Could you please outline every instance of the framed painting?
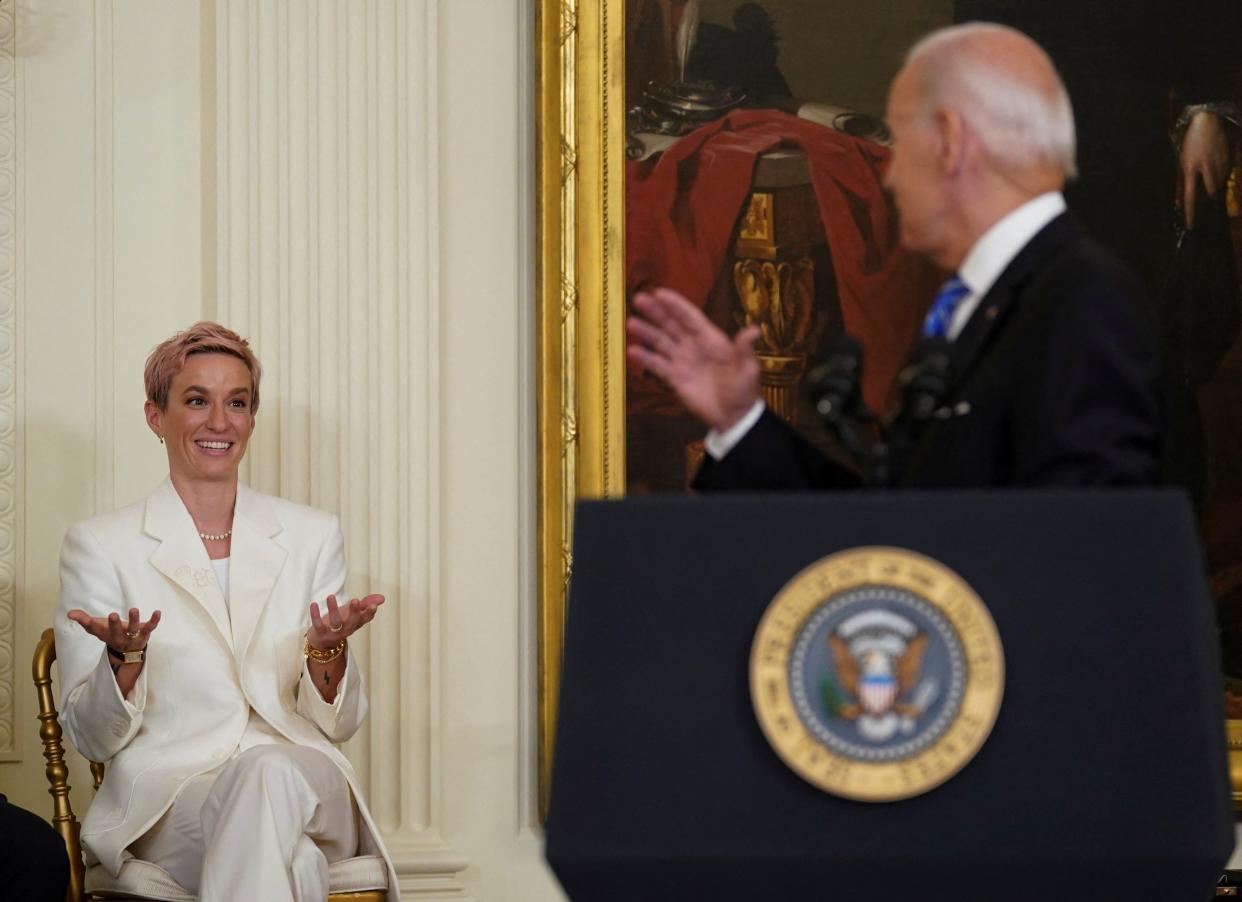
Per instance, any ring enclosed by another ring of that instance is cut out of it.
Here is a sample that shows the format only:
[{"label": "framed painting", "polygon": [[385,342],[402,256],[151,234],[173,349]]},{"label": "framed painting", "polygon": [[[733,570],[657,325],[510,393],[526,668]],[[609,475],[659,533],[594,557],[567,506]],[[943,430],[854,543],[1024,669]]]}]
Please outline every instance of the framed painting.
[{"label": "framed painting", "polygon": [[[758,0],[539,0],[538,130],[540,781],[546,803],[575,499],[685,490],[702,452],[702,429],[660,384],[626,375],[623,330],[628,296],[656,283],[680,288],[726,330],[757,324],[764,396],[773,410],[828,447],[800,391],[810,365],[843,331],[860,339],[864,350],[863,394],[873,408],[884,408],[940,274],[896,247],[895,215],[881,185],[888,140],[882,118],[887,86],[912,42],[935,27],[976,19],[1009,23],[1035,37],[1053,56],[1076,106],[1079,176],[1066,191],[1073,214],[1141,278],[1156,309],[1170,386],[1167,473],[1188,490],[1197,508],[1221,624],[1226,698],[1236,800],[1242,801],[1242,494],[1242,310],[1238,288],[1242,262],[1242,3],[1210,0],[1185,13],[1164,0],[1136,0],[1121,17],[1110,0]],[[1187,161],[1206,127],[1212,138],[1210,162]]]}]

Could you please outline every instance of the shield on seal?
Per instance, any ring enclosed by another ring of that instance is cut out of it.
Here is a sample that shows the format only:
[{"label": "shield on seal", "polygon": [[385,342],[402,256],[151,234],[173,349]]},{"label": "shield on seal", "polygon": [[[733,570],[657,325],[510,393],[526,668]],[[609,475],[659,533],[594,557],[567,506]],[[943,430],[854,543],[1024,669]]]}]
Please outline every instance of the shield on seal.
[{"label": "shield on seal", "polygon": [[878,715],[887,712],[891,707],[896,699],[897,691],[897,682],[892,673],[884,674],[864,675],[861,679],[859,685],[859,700],[863,709],[869,713]]}]

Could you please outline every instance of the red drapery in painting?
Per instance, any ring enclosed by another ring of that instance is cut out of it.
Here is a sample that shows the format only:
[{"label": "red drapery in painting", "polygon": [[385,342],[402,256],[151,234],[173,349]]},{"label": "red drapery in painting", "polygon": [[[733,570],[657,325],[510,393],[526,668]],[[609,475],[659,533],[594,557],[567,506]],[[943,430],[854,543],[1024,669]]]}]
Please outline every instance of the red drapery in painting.
[{"label": "red drapery in painting", "polygon": [[[697,129],[654,158],[627,165],[626,294],[660,285],[672,287],[703,306],[725,267],[738,218],[747,199],[757,158],[778,146],[796,146],[805,152],[832,259],[845,329],[862,343],[866,357],[863,379],[863,396],[874,409],[882,408],[888,391],[918,335],[923,313],[943,274],[899,247],[896,212],[880,184],[889,152],[886,148],[774,110],[739,110]],[[630,412],[677,414],[684,412],[670,392],[650,380],[631,378],[628,387]]]}]

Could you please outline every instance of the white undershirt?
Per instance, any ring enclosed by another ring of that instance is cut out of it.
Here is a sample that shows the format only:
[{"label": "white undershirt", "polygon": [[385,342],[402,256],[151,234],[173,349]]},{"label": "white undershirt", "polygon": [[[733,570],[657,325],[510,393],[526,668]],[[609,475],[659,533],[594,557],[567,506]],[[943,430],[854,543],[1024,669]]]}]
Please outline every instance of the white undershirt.
[{"label": "white undershirt", "polygon": [[215,572],[221,591],[227,606],[229,602],[229,583],[230,561],[230,557],[226,557],[219,559],[212,559],[211,563]]},{"label": "white undershirt", "polygon": [[[276,744],[288,744],[289,740],[281,734],[254,709],[250,708],[247,725],[237,747],[233,752],[234,756],[239,753],[257,745]],[[230,557],[210,560],[227,606],[229,602]]]},{"label": "white undershirt", "polygon": [[[987,230],[974,244],[960,266],[957,275],[971,291],[957,305],[947,331],[947,337],[951,342],[959,336],[982,299],[1011,262],[1036,234],[1067,209],[1062,193],[1054,191],[1039,195],[1010,212]],[[711,429],[704,440],[705,450],[714,460],[720,460],[745,436],[759,419],[765,407],[763,400],[758,400],[740,420],[724,433]]]}]

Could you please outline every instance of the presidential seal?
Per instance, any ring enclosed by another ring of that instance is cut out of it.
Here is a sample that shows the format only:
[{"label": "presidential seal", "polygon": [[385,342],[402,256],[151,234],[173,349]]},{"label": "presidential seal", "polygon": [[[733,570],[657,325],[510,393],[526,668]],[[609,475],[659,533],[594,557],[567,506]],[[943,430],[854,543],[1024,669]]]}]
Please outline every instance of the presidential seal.
[{"label": "presidential seal", "polygon": [[787,584],[769,606],[760,623],[752,646],[750,672],[752,700],[760,726],[778,755],[801,777],[831,794],[863,801],[889,801],[912,797],[942,784],[965,766],[983,745],[998,715],[1004,684],[1003,651],[995,625],[983,602],[959,575],[933,559],[897,547],[864,547],[836,553],[809,566]]}]

